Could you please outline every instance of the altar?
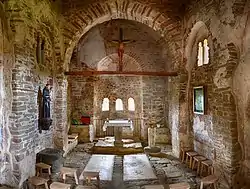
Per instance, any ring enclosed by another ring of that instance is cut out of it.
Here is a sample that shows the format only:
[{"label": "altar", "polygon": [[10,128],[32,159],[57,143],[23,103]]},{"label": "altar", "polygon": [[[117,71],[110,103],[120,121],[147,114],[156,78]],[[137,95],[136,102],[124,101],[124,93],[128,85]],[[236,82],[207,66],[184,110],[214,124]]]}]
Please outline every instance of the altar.
[{"label": "altar", "polygon": [[115,140],[114,145],[117,146],[123,146],[122,137],[122,128],[124,127],[128,127],[133,131],[134,127],[133,129],[133,122],[130,120],[106,120],[103,126],[103,131],[105,132],[107,129],[107,127],[114,127],[114,132]]}]

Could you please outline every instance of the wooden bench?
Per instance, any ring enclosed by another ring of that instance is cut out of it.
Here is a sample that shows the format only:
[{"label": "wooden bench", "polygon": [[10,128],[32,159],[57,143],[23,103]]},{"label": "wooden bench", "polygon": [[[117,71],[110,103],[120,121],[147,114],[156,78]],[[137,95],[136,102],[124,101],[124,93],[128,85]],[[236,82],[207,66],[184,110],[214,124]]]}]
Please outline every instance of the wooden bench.
[{"label": "wooden bench", "polygon": [[50,185],[50,189],[70,189],[71,187],[71,185],[69,184],[62,183],[58,182],[54,182]]},{"label": "wooden bench", "polygon": [[92,178],[96,178],[97,180],[97,184],[99,189],[100,187],[100,179],[99,172],[91,171],[83,171],[79,178],[79,180],[87,179],[87,182],[90,183]]},{"label": "wooden bench", "polygon": [[209,176],[202,178],[201,181],[200,189],[203,189],[203,186],[206,185],[213,185],[214,189],[216,189],[216,183],[218,179],[219,178],[214,175],[209,175]]},{"label": "wooden bench", "polygon": [[170,184],[169,187],[169,189],[190,189],[190,185],[188,183],[184,182],[182,183]]},{"label": "wooden bench", "polygon": [[68,135],[67,141],[68,140],[66,148],[64,153],[63,156],[64,157],[73,149],[77,146],[78,142],[78,134],[70,134],[72,135]]},{"label": "wooden bench", "polygon": [[73,134],[75,133],[68,135],[68,139],[77,139],[78,138],[78,134]]},{"label": "wooden bench", "polygon": [[66,176],[74,176],[75,180],[75,183],[78,185],[79,184],[77,175],[76,171],[77,173],[77,169],[66,167],[62,167],[60,171],[61,176],[62,175],[64,183],[66,182]]},{"label": "wooden bench", "polygon": [[212,160],[204,160],[206,161],[202,161],[201,164],[201,175],[203,175],[203,172],[206,171],[207,171],[207,175],[213,174],[213,169],[212,164],[213,164]]},{"label": "wooden bench", "polygon": [[51,166],[47,164],[41,162],[39,163],[38,163],[34,166],[36,166],[36,176],[38,176],[42,174],[43,170],[47,170],[50,177],[51,175]]},{"label": "wooden bench", "polygon": [[192,170],[194,170],[196,162],[197,162],[197,175],[199,175],[201,166],[201,162],[206,160],[206,157],[202,156],[194,156],[193,159]]},{"label": "wooden bench", "polygon": [[186,163],[188,166],[188,161],[190,161],[189,164],[189,168],[192,168],[192,164],[193,158],[194,156],[198,156],[199,154],[197,152],[193,151],[188,151],[190,152],[186,152]]},{"label": "wooden bench", "polygon": [[181,149],[179,150],[181,150],[180,154],[180,158],[183,164],[184,160],[185,162],[186,152],[187,152],[191,151],[191,148],[187,147],[181,147]]},{"label": "wooden bench", "polygon": [[47,181],[48,183],[49,179],[41,178],[43,177],[34,176],[32,178],[31,176],[28,180],[28,181],[31,185],[35,186],[35,188],[38,186],[44,185],[46,189],[49,189]]}]

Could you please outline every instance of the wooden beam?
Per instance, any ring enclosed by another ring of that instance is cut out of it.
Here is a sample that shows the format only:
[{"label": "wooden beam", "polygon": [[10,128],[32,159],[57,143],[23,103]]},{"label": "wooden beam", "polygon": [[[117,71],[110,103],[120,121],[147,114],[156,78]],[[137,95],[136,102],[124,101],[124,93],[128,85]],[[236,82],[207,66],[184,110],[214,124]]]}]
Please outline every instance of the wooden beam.
[{"label": "wooden beam", "polygon": [[65,75],[76,76],[86,76],[103,75],[125,75],[146,76],[176,76],[178,75],[177,72],[149,72],[131,71],[71,71],[69,72],[65,72]]}]

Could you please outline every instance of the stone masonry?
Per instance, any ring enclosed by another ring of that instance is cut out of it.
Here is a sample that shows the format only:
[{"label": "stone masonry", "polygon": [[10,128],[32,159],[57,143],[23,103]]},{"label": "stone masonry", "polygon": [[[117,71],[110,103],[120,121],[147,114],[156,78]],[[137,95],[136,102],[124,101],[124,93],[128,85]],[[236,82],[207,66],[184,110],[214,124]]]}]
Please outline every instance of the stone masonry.
[{"label": "stone masonry", "polygon": [[[145,128],[141,131],[142,135],[146,140],[148,126],[153,123],[159,123],[170,130],[166,132],[166,138],[171,137],[173,152],[174,156],[179,156],[180,144],[193,147],[197,152],[213,160],[216,174],[219,178],[218,189],[241,188],[249,188],[250,155],[249,134],[249,95],[250,91],[249,64],[249,31],[250,27],[249,14],[249,1],[243,0],[227,0],[223,1],[193,0],[187,2],[183,0],[170,0],[166,1],[154,0],[137,0],[133,1],[123,0],[90,0],[86,1],[74,0],[53,1],[45,0],[9,0],[0,2],[0,108],[0,184],[5,184],[21,188],[23,183],[29,176],[33,176],[36,157],[36,153],[47,147],[54,147],[64,149],[67,142],[67,134],[72,116],[76,113],[88,112],[97,117],[107,117],[100,113],[100,103],[104,96],[108,95],[114,98],[121,97],[125,103],[129,95],[133,95],[139,109],[134,113],[145,120]],[[65,77],[64,71],[89,69],[102,70],[114,69],[117,62],[117,47],[109,41],[119,37],[119,26],[124,27],[125,38],[136,41],[126,45],[124,59],[126,69],[145,71],[177,71],[179,76],[170,78],[145,77],[125,78],[104,77],[96,78]],[[51,82],[53,86],[52,95],[52,113],[53,125],[50,131],[38,133],[38,106],[37,99],[39,87],[43,88],[47,82]],[[193,87],[202,85],[206,86],[207,104],[205,116],[193,114]],[[197,67],[197,43],[204,38],[208,39],[210,51],[210,63],[201,67]],[[111,90],[118,88],[116,94],[106,92],[107,88]],[[38,38],[46,42],[42,47]],[[124,92],[136,88],[132,93]],[[128,116],[125,111],[120,117]],[[38,56],[38,52],[44,55]]]}]

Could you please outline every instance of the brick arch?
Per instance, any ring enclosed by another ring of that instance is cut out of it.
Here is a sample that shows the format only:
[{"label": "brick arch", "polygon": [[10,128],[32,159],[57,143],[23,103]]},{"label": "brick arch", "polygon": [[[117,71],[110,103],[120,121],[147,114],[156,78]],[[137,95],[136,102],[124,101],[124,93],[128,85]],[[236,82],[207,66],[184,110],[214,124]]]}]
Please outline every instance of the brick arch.
[{"label": "brick arch", "polygon": [[197,61],[198,43],[198,42],[203,40],[206,38],[208,38],[208,42],[210,58],[213,57],[213,48],[211,36],[207,26],[206,25],[203,21],[197,21],[192,28],[187,40],[187,44],[185,50],[185,55],[187,58],[187,60],[186,69],[191,71]]},{"label": "brick arch", "polygon": [[181,24],[179,20],[174,19],[157,9],[148,5],[148,4],[137,1],[132,2],[127,0],[125,1],[106,1],[94,3],[90,5],[86,6],[82,5],[78,5],[77,8],[72,8],[64,13],[65,21],[66,19],[64,30],[65,45],[64,68],[67,69],[74,48],[77,44],[81,37],[93,27],[98,24],[115,19],[125,19],[140,22],[147,25],[152,28],[156,31],[160,33],[166,40],[173,62],[176,65],[173,67],[178,67],[181,61],[180,59],[181,55]]}]

